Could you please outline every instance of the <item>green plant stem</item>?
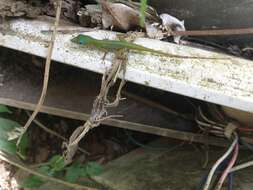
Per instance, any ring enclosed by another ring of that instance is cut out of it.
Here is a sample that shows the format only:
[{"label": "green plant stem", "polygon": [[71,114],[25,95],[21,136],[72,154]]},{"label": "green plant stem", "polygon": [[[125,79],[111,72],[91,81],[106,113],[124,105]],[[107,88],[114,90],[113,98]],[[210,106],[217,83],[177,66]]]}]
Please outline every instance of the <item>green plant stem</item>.
[{"label": "green plant stem", "polygon": [[141,16],[140,19],[140,23],[141,27],[144,27],[145,23],[145,14],[147,7],[147,0],[141,0],[141,5],[140,12]]}]

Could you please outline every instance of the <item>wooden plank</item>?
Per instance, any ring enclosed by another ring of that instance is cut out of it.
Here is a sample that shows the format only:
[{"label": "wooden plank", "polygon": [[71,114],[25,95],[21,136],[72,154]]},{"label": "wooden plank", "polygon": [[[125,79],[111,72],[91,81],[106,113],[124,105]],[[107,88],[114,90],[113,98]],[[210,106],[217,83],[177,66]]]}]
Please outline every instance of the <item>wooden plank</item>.
[{"label": "wooden plank", "polygon": [[[77,68],[65,66],[63,70],[62,65],[55,63],[52,67],[51,72],[56,74],[52,74],[50,79],[48,91],[44,105],[50,113],[56,112],[62,116],[73,117],[71,118],[86,120],[91,110],[93,102],[99,92],[101,76],[87,71],[81,71]],[[0,87],[0,98],[2,99],[2,103],[13,104],[17,106],[24,105],[30,109],[36,104],[40,96],[42,84],[42,77],[38,75],[39,72],[35,70],[30,71],[26,69],[27,65],[21,63],[14,59],[10,59],[5,65],[12,64],[12,67],[20,67],[24,70],[15,73],[15,68],[12,73],[11,69],[3,75],[5,79],[3,86]],[[174,116],[152,108],[143,104],[137,102],[130,99],[121,102],[117,108],[109,109],[109,113],[124,116],[119,120],[161,127],[177,128],[181,126],[176,123],[170,124],[170,121]],[[16,55],[14,54],[5,55],[13,58]],[[110,125],[118,125],[115,119],[114,124],[110,123]],[[84,113],[85,115],[80,115],[80,113]],[[189,128],[189,126],[185,126],[185,128]],[[21,56],[20,59],[24,59]],[[17,62],[14,64],[11,62]],[[68,110],[66,112],[62,110]]]},{"label": "wooden plank", "polygon": [[[229,58],[227,59],[207,60],[189,59],[177,59],[133,52],[129,53],[128,65],[126,73],[126,79],[133,82],[147,86],[164,90],[229,107],[249,112],[253,112],[253,66],[252,61],[225,55],[196,48],[177,45],[156,40],[140,38],[135,41],[135,43],[154,49],[161,50],[165,52],[182,55]],[[51,23],[43,18],[39,20],[29,20],[19,19],[10,22],[10,31],[7,31],[5,35],[0,34],[0,45],[6,47],[44,57],[46,56],[47,48],[47,43],[50,36],[41,33],[41,31],[50,29]],[[111,64],[113,58],[112,54],[108,54],[103,65],[101,59],[103,52],[88,48],[84,49],[70,42],[74,34],[59,34],[56,39],[55,48],[53,55],[54,60],[84,69],[99,73],[104,72],[107,66]],[[108,31],[95,31],[84,33],[97,38],[115,38],[115,33]]]},{"label": "wooden plank", "polygon": [[[227,146],[227,141],[225,141],[225,139],[213,137],[209,137],[207,140],[205,136],[202,136],[204,135],[189,132],[185,132],[171,129],[158,127],[156,126],[148,125],[126,121],[115,119],[110,119],[102,122],[103,124],[126,129],[143,132],[145,133],[168,137],[185,141],[203,143],[207,143],[211,145],[218,146]],[[88,119],[89,118],[89,114],[82,113],[70,111],[69,110],[61,109],[56,108],[47,106],[42,106],[41,112],[44,113],[50,114],[67,118],[80,120],[84,121]],[[8,99],[0,98],[0,104],[4,104],[10,106],[28,110],[34,110],[35,106],[35,104]]]},{"label": "wooden plank", "polygon": [[[99,90],[101,76],[85,71],[81,71],[77,68],[66,66],[63,71],[59,73],[59,65],[62,69],[62,65],[55,63],[52,67],[52,73],[56,73],[51,76],[48,92],[45,103],[41,110],[41,112],[73,119],[82,120],[87,120],[91,109],[92,103]],[[117,119],[112,119],[104,121],[103,124],[157,135],[169,137],[192,142],[204,142],[207,140],[202,135],[182,131],[190,128],[190,122],[179,119],[174,119],[177,117],[166,112],[152,108],[142,103],[129,99],[121,102],[120,106],[110,111],[113,114],[120,114],[124,117]],[[11,106],[29,110],[33,110],[39,98],[41,89],[42,77],[38,77],[38,72],[26,70],[26,65],[22,65],[22,63],[16,60],[11,60],[16,57],[12,54],[6,55],[11,59],[5,65],[7,67],[15,68],[15,65],[22,68],[23,66],[23,70],[16,73],[10,69],[6,72],[4,72],[4,78],[9,80],[4,80],[3,86],[0,86],[0,103]],[[226,145],[224,140],[216,138],[210,138],[210,144],[217,145]],[[19,60],[24,59],[20,55]]]}]

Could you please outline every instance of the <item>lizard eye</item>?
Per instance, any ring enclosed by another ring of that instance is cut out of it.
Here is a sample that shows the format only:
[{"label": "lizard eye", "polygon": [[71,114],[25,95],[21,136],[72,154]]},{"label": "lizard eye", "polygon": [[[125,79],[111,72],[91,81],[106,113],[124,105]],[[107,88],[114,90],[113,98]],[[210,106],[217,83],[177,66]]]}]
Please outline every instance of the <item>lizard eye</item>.
[{"label": "lizard eye", "polygon": [[83,45],[86,43],[84,39],[80,39],[79,42],[82,46]]}]

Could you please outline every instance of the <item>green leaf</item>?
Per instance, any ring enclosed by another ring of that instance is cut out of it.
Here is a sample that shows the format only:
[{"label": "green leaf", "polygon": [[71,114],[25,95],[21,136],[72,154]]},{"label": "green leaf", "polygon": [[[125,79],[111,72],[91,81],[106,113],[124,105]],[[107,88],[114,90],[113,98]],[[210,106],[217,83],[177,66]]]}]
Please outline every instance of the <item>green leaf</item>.
[{"label": "green leaf", "polygon": [[66,169],[65,180],[72,183],[76,182],[77,180],[81,175],[82,169],[83,169],[80,163],[78,162],[79,163],[75,163],[71,166],[67,168]]},{"label": "green leaf", "polygon": [[38,188],[44,184],[46,183],[39,177],[34,175],[32,175],[28,177],[19,183],[23,188]]},{"label": "green leaf", "polygon": [[[8,119],[2,118],[0,118],[0,150],[1,150],[13,155],[17,153],[18,150],[16,146],[16,141],[11,139],[15,139],[13,138],[9,139],[10,137],[15,136],[17,136],[14,134],[19,132],[18,131],[23,128],[16,122]],[[23,158],[24,158],[26,150],[28,146],[28,136],[26,135],[25,134],[21,141],[18,154]]]},{"label": "green leaf", "polygon": [[101,174],[103,170],[102,166],[95,162],[90,162],[88,163],[87,163],[86,167],[86,171],[89,176],[94,176],[99,175]]},{"label": "green leaf", "polygon": [[11,111],[4,105],[0,105],[0,113],[10,113],[11,114],[13,112]]},{"label": "green leaf", "polygon": [[[37,188],[46,183],[45,182],[42,178],[41,178],[37,176],[33,175],[30,175],[30,176],[23,180],[24,181],[19,182],[20,185],[25,188]],[[38,171],[42,173],[43,174],[47,175],[49,174],[51,169],[50,166],[46,165],[45,165],[38,167]]]},{"label": "green leaf", "polygon": [[54,172],[55,171],[61,171],[65,168],[65,164],[64,159],[63,157],[59,155],[56,155],[52,157],[48,163]]},{"label": "green leaf", "polygon": [[25,134],[23,135],[18,148],[19,153],[19,155],[20,153],[22,158],[26,158],[27,150],[27,149],[29,145],[29,139],[27,134]]},{"label": "green leaf", "polygon": [[10,154],[15,155],[17,150],[16,145],[16,143],[12,141],[5,140],[0,138],[0,150],[4,151]]},{"label": "green leaf", "polygon": [[83,165],[79,162],[76,162],[70,166],[67,168],[66,167],[66,172],[65,179],[68,181],[73,183],[77,181],[77,179],[81,176],[91,176],[98,175],[102,173],[102,169],[101,165],[100,165],[95,162],[90,162],[85,165]]},{"label": "green leaf", "polygon": [[8,135],[8,140],[14,140],[19,138],[24,132],[24,128],[22,127],[15,127],[15,128],[7,133]]},{"label": "green leaf", "polygon": [[42,173],[44,174],[48,174],[50,171],[51,170],[49,166],[47,165],[42,165],[44,166],[40,166],[38,170]]},{"label": "green leaf", "polygon": [[5,137],[7,133],[16,128],[18,128],[22,126],[20,125],[16,122],[8,119],[2,118],[0,118],[0,137],[1,139],[4,135]]}]

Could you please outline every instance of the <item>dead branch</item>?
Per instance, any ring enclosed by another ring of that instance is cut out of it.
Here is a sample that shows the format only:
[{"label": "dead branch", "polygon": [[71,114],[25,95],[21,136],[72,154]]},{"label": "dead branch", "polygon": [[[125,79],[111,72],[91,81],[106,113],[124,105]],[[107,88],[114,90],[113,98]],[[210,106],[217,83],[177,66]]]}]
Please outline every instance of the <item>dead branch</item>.
[{"label": "dead branch", "polygon": [[[81,140],[88,132],[91,129],[99,126],[101,122],[107,119],[118,117],[118,115],[108,115],[107,107],[117,107],[121,99],[121,91],[125,83],[124,74],[125,76],[126,60],[126,56],[123,50],[118,52],[116,52],[116,56],[109,70],[105,72],[102,78],[101,86],[99,95],[96,98],[93,104],[93,109],[92,107],[90,118],[85,122],[83,126],[78,127],[73,133],[69,139],[69,142],[64,144],[67,150],[64,153],[65,163],[68,164],[72,162],[72,159],[75,154],[76,150],[77,150],[78,144]],[[116,97],[113,101],[109,101],[108,94],[112,87],[116,84],[116,80],[118,76],[121,71],[123,71],[123,77],[117,91]]]},{"label": "dead branch", "polygon": [[20,142],[24,133],[25,133],[36,116],[40,110],[44,102],[47,91],[49,78],[49,74],[51,63],[51,59],[53,51],[54,44],[57,32],[57,28],[59,24],[60,16],[61,14],[62,0],[58,0],[57,3],[56,7],[57,7],[56,17],[54,26],[54,30],[52,34],[48,50],[48,52],[46,60],[44,76],[43,86],[40,98],[36,107],[30,118],[29,118],[24,127],[23,131],[20,136],[17,142],[17,144],[18,146]]}]

